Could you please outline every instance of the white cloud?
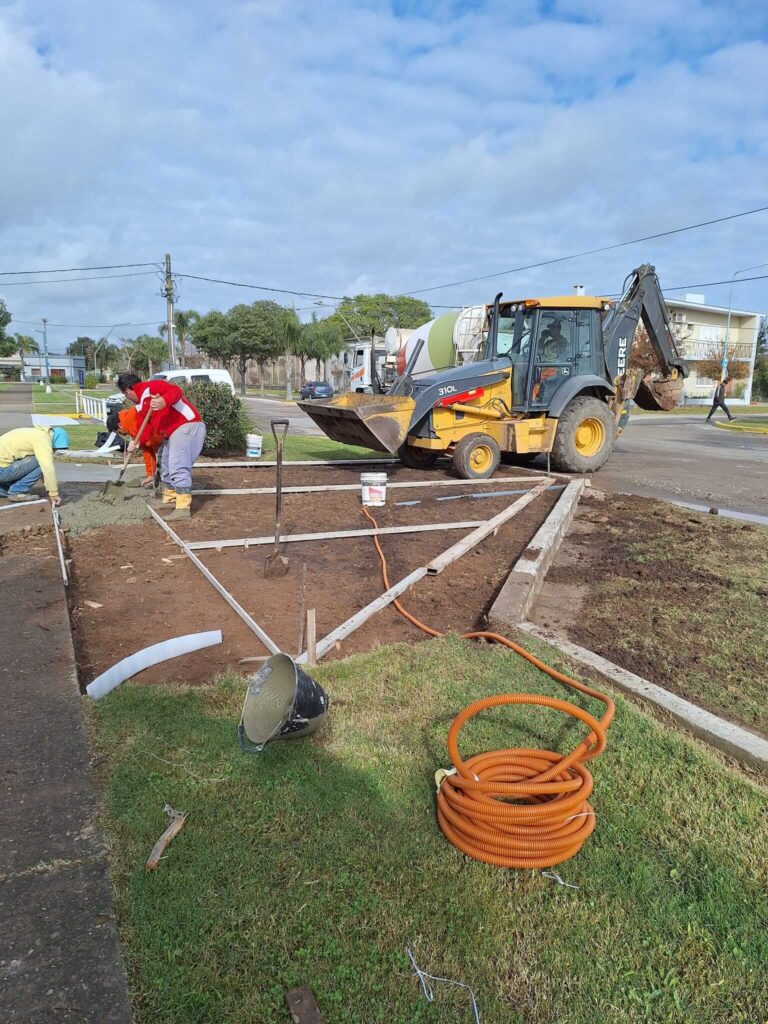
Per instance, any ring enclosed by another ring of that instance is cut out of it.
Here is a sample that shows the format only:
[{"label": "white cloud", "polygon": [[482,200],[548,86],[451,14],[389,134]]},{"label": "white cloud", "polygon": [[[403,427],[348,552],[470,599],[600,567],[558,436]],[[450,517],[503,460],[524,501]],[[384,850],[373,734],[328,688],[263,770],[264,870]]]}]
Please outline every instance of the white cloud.
[{"label": "white cloud", "polygon": [[[694,1],[619,6],[607,0],[559,0],[546,18],[532,4],[302,0],[262,0],[238,4],[193,0],[184,7],[147,0],[105,8],[89,0],[31,0],[0,10],[0,75],[6,98],[0,122],[6,144],[0,193],[2,269],[158,261],[170,250],[180,271],[339,294],[357,289],[406,290],[494,271],[762,205],[768,144],[766,15],[755,4]],[[579,280],[595,290],[612,290],[638,261],[654,261],[668,286],[729,277],[734,269],[763,261],[767,215],[483,284],[430,293],[433,302],[480,301],[502,286],[507,293],[553,293]],[[75,324],[162,319],[163,305],[154,276],[103,282],[0,289],[16,317]],[[252,300],[256,294],[182,280],[182,304],[205,308]],[[767,306],[758,283],[739,286],[741,304]],[[53,340],[63,346],[77,331],[61,330]],[[727,297],[727,288],[709,291],[713,301]]]}]

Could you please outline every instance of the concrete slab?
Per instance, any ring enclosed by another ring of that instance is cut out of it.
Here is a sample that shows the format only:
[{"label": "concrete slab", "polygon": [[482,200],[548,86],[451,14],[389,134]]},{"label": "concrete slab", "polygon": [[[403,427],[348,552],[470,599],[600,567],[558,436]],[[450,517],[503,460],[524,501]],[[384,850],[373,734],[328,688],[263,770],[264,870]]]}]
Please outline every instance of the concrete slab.
[{"label": "concrete slab", "polygon": [[0,717],[0,936],[0,1022],[59,1022],[127,1024],[131,1018],[125,974],[113,917],[105,849],[98,826],[98,801],[91,777],[69,620],[52,530],[19,537],[8,536],[2,551],[2,587],[0,591],[0,691],[3,695],[3,713]]}]

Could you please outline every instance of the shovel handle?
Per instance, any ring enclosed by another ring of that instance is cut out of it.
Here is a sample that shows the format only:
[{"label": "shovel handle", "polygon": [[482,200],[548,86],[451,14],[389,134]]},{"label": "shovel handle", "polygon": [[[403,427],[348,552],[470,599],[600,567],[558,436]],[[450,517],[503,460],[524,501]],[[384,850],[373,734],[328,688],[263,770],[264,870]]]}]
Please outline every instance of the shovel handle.
[{"label": "shovel handle", "polygon": [[[270,421],[272,433],[276,443],[281,444],[285,441],[290,424],[289,419],[274,419]],[[278,438],[277,428],[282,426],[282,435]]]}]

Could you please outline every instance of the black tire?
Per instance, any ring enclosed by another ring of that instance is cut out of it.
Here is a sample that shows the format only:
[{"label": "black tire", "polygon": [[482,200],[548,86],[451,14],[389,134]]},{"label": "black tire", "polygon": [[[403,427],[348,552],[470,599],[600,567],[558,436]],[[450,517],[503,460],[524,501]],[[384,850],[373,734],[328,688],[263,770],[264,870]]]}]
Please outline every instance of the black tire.
[{"label": "black tire", "polygon": [[503,463],[511,465],[526,466],[530,465],[542,453],[536,452],[528,453],[506,452],[502,452],[501,459]]},{"label": "black tire", "polygon": [[612,452],[616,435],[616,423],[606,403],[597,398],[582,396],[571,401],[559,418],[551,455],[551,464],[554,469],[561,472],[590,473],[599,469]]},{"label": "black tire", "polygon": [[495,440],[487,434],[477,432],[465,436],[455,446],[453,454],[453,465],[458,476],[464,479],[485,479],[491,476],[499,466],[500,458],[500,449]]},{"label": "black tire", "polygon": [[412,469],[422,469],[431,468],[436,462],[438,457],[438,453],[427,449],[422,449],[410,446],[407,443],[402,445],[398,451],[399,458],[403,465]]}]

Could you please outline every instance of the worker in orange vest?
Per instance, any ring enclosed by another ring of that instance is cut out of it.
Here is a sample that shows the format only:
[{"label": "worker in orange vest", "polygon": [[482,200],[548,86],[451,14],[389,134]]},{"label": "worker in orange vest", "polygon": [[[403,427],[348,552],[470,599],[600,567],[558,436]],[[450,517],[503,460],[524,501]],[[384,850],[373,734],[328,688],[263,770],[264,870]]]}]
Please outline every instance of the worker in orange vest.
[{"label": "worker in orange vest", "polygon": [[[152,486],[157,468],[157,453],[163,442],[163,438],[147,424],[143,434],[140,445],[144,460],[147,476],[142,480],[138,482],[138,486],[147,487]],[[139,432],[141,424],[135,405],[132,405],[124,410],[109,412],[106,425],[108,430],[135,438]]]}]

